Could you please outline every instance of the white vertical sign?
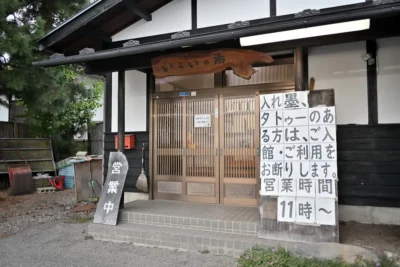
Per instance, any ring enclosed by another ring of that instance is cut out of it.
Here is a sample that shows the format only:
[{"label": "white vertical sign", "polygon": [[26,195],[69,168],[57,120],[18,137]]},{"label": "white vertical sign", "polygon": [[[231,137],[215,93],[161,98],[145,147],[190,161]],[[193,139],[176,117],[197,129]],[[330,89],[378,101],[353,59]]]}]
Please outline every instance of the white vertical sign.
[{"label": "white vertical sign", "polygon": [[315,214],[315,198],[300,197],[296,197],[296,222],[300,223],[313,224],[314,224],[316,219]]},{"label": "white vertical sign", "polygon": [[336,213],[336,208],[335,199],[329,198],[316,198],[316,223],[320,225],[336,225],[336,217],[335,219]]},{"label": "white vertical sign", "polygon": [[278,197],[278,222],[291,222],[315,225],[336,225],[337,177],[336,112],[335,107],[325,107],[309,108],[308,91],[277,94],[260,95],[260,156],[261,186],[260,195]]},{"label": "white vertical sign", "polygon": [[278,200],[278,205],[277,209],[278,221],[287,222],[295,222],[296,218],[296,198],[294,197],[279,197]]}]

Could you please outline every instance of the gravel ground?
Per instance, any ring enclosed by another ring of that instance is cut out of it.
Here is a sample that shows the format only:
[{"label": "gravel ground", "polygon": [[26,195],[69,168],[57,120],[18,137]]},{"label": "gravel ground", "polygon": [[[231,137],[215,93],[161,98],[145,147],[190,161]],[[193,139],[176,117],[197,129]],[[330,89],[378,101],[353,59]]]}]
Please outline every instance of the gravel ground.
[{"label": "gravel ground", "polygon": [[340,243],[350,244],[358,246],[362,246],[382,253],[387,252],[395,253],[400,256],[400,226],[382,225],[374,225],[364,224],[353,222],[347,222],[339,225],[340,237]]},{"label": "gravel ground", "polygon": [[8,196],[8,191],[0,191],[0,238],[4,236],[10,235],[20,231],[28,227],[39,224],[62,220],[77,215],[71,211],[75,203],[74,196],[74,190],[65,190],[57,192],[38,194],[38,193],[16,196]]},{"label": "gravel ground", "polygon": [[174,267],[184,266],[191,267],[197,267],[216,266],[221,267],[230,266],[236,266],[235,259],[231,257],[219,256],[208,254],[204,254],[193,252],[182,252],[156,248],[138,247],[131,245],[97,241],[89,239],[85,240],[87,228],[87,223],[81,224],[70,224],[62,222],[50,223],[35,226],[15,235],[0,239],[0,266],[28,266],[32,267],[39,266],[49,266],[53,267],[62,266],[136,266],[145,267],[150,266],[165,267],[169,266]]},{"label": "gravel ground", "polygon": [[[65,190],[59,192],[40,194],[33,194],[18,196],[8,196],[7,191],[0,191],[0,266],[25,266],[29,261],[23,262],[28,258],[23,255],[31,255],[37,262],[30,266],[35,266],[43,261],[46,265],[48,255],[56,255],[67,262],[66,266],[92,266],[92,262],[98,266],[108,265],[107,256],[114,260],[116,259],[109,250],[121,256],[121,265],[131,264],[138,258],[137,262],[145,266],[183,266],[185,262],[194,262],[192,266],[233,266],[234,259],[194,253],[184,253],[148,248],[130,246],[119,244],[106,243],[89,240],[85,241],[87,226],[85,222],[92,221],[93,212],[73,212],[75,204],[75,195],[74,190]],[[353,222],[340,223],[340,242],[365,247],[380,252],[391,252],[400,255],[400,226],[374,225],[361,224]],[[67,256],[61,251],[65,248]],[[88,205],[78,206],[85,209]],[[157,259],[162,256],[162,263]],[[3,262],[3,257],[8,260]],[[14,265],[14,261],[19,263]]]}]

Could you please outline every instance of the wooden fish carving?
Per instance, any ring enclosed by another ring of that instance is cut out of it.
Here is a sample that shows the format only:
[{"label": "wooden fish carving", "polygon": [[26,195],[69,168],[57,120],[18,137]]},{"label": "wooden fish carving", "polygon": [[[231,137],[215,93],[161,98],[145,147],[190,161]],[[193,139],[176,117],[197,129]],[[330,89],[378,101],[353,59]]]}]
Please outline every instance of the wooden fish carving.
[{"label": "wooden fish carving", "polygon": [[250,79],[252,75],[257,71],[251,66],[256,63],[269,63],[273,62],[272,57],[267,54],[260,52],[251,50],[229,49],[219,49],[221,50],[198,51],[183,53],[178,53],[161,56],[152,59],[152,66],[155,77],[160,78],[171,76],[175,76],[201,74],[215,73],[223,71],[230,68],[237,75],[245,79]]}]

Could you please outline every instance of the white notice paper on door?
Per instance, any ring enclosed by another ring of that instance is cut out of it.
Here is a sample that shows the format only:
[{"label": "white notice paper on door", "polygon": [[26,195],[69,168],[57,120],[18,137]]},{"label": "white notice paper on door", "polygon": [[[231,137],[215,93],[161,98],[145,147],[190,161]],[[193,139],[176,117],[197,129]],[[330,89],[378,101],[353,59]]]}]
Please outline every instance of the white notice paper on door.
[{"label": "white notice paper on door", "polygon": [[211,114],[199,114],[194,116],[194,127],[197,128],[207,127],[211,127]]}]

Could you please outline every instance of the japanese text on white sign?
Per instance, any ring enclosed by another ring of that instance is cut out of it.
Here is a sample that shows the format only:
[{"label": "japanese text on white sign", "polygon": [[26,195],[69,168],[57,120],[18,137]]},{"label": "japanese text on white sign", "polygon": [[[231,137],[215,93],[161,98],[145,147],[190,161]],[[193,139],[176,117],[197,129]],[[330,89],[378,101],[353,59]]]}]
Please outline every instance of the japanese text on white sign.
[{"label": "japanese text on white sign", "polygon": [[318,225],[336,225],[336,220],[337,178],[337,163],[336,126],[335,107],[322,107],[310,108],[308,101],[308,91],[288,93],[260,95],[260,126],[261,130],[260,141],[261,146],[260,157],[261,195],[278,197],[278,221]]}]

